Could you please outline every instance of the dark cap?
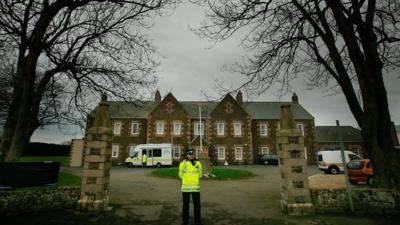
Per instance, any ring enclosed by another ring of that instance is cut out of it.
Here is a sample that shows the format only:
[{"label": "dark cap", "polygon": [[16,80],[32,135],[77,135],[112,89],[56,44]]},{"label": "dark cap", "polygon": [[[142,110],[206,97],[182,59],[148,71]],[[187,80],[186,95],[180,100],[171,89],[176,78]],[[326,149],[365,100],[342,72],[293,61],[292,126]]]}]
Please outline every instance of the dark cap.
[{"label": "dark cap", "polygon": [[186,155],[189,154],[194,154],[195,150],[194,152],[194,149],[186,149],[185,151]]}]

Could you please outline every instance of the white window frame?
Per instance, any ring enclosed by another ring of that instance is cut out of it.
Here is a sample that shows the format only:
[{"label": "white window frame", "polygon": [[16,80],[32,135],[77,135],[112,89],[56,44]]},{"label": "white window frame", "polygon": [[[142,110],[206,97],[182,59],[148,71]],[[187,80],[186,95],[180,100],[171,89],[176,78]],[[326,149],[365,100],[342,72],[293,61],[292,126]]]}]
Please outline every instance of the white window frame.
[{"label": "white window frame", "polygon": [[301,131],[301,132],[304,137],[304,124],[302,123],[297,123],[297,130]]},{"label": "white window frame", "polygon": [[[217,125],[217,135],[220,136],[224,136],[225,134],[224,135],[225,131],[225,123],[221,122],[218,122]],[[222,125],[222,129],[220,129],[220,125]]]},{"label": "white window frame", "polygon": [[[236,160],[243,160],[243,148],[241,147],[235,147],[235,156]],[[238,149],[240,151],[240,155],[238,155]],[[238,157],[239,156],[241,157]]]},{"label": "white window frame", "polygon": [[195,147],[194,151],[195,149],[195,158],[198,159],[199,159],[200,151],[200,146],[196,146],[198,147]]},{"label": "white window frame", "polygon": [[[218,160],[225,160],[225,147],[217,147],[217,156]],[[223,152],[223,157],[221,157],[222,154],[220,153]]]},{"label": "white window frame", "polygon": [[119,152],[119,145],[112,145],[112,152],[111,157],[114,158],[118,158]]},{"label": "white window frame", "polygon": [[194,135],[200,135],[201,132],[201,135],[204,135],[204,122],[198,123],[200,122],[195,122],[194,125],[193,130],[194,128]]},{"label": "white window frame", "polygon": [[[181,135],[182,127],[182,123],[180,122],[174,122],[174,136],[179,136]],[[176,128],[180,127],[179,128],[179,129]]]},{"label": "white window frame", "polygon": [[[268,136],[268,124],[267,123],[264,123],[260,124],[260,136]],[[265,127],[265,133],[263,133],[263,127]]]},{"label": "white window frame", "polygon": [[[158,121],[156,124],[156,134],[159,135],[164,135],[164,131],[165,123],[162,121]],[[161,125],[163,126],[160,126]]]},{"label": "white window frame", "polygon": [[[242,126],[240,125],[243,125],[239,122],[235,122],[233,123],[234,131],[234,136],[241,136],[242,134]],[[239,125],[239,129],[237,129],[237,125]]]},{"label": "white window frame", "polygon": [[[131,125],[131,134],[134,135],[138,135],[139,133],[139,123],[137,122],[132,122]],[[134,125],[136,125],[136,132],[134,132]]]},{"label": "white window frame", "polygon": [[262,148],[261,146],[261,151],[262,155],[269,154],[270,154],[270,151],[268,146],[263,146]]},{"label": "white window frame", "polygon": [[[175,159],[179,159],[180,157],[181,152],[180,151],[180,146],[175,146],[172,148],[173,152],[173,158]],[[178,154],[178,156],[175,155],[176,151]]]},{"label": "white window frame", "polygon": [[114,122],[114,127],[113,131],[114,135],[120,135],[121,133],[121,131],[122,123],[118,121],[116,122]]}]

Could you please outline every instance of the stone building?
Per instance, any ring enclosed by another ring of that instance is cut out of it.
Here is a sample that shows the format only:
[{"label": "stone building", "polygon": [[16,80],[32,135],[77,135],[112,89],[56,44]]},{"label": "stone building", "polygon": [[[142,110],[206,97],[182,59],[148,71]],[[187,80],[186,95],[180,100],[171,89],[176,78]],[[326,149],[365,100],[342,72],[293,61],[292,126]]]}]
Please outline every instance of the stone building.
[{"label": "stone building", "polygon": [[[235,98],[228,93],[221,101],[179,101],[169,92],[163,99],[157,90],[154,101],[140,102],[127,102],[109,101],[113,131],[112,152],[112,159],[114,163],[122,163],[131,153],[136,145],[148,143],[173,143],[173,162],[177,163],[183,157],[182,153],[184,149],[190,147],[196,149],[197,157],[200,149],[200,133],[202,137],[202,144],[209,149],[210,160],[214,164],[222,164],[226,161],[230,164],[248,164],[259,163],[262,154],[276,153],[276,134],[279,129],[280,109],[281,104],[291,104],[297,128],[304,136],[306,156],[313,161],[314,138],[314,117],[299,104],[298,97],[294,94],[291,102],[261,102],[243,101],[242,93],[239,91]],[[88,117],[88,127],[94,118]],[[201,122],[199,118],[199,105],[201,109]]]},{"label": "stone building", "polygon": [[340,150],[339,133],[341,133],[344,146],[344,148],[364,157],[368,157],[367,156],[364,150],[363,143],[363,139],[361,133],[361,131],[351,126],[316,126],[316,151],[323,150]]}]

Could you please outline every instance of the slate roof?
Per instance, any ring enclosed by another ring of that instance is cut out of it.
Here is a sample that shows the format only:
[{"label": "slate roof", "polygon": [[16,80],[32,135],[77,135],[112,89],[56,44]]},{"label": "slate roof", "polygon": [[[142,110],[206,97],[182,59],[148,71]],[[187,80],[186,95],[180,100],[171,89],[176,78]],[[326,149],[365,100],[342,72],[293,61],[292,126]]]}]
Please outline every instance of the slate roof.
[{"label": "slate roof", "polygon": [[281,110],[280,106],[284,104],[290,104],[291,106],[292,112],[295,119],[314,119],[314,117],[300,105],[289,102],[244,102],[243,107],[249,114],[253,119],[280,119],[280,114]]},{"label": "slate roof", "polygon": [[320,143],[327,142],[338,142],[338,133],[341,132],[342,136],[343,142],[363,142],[363,137],[362,139],[361,131],[351,126],[316,126],[316,142]]},{"label": "slate roof", "polygon": [[[289,102],[244,102],[243,105],[244,110],[254,119],[280,119],[280,106],[283,104],[291,104],[292,108],[293,115],[295,119],[309,119],[313,120],[315,118],[300,105]],[[154,101],[140,102],[127,102],[109,101],[110,107],[110,114],[111,118],[147,118],[149,113],[158,105]],[[199,104],[201,105],[202,111],[202,117],[207,118],[210,114],[220,102],[212,101],[181,101],[179,102],[192,118],[198,118],[199,114],[198,113]]]},{"label": "slate roof", "polygon": [[140,102],[127,102],[109,101],[110,118],[137,118],[141,119],[143,118],[147,118],[149,113],[153,110],[156,105],[154,101]]}]

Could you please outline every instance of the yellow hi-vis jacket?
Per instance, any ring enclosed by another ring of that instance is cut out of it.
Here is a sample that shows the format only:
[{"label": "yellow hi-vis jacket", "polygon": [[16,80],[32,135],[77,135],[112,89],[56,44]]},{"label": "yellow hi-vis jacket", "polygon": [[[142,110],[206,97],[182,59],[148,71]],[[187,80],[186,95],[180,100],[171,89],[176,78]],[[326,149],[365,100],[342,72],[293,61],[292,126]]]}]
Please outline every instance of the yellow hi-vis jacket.
[{"label": "yellow hi-vis jacket", "polygon": [[184,192],[200,192],[200,185],[199,180],[202,176],[202,166],[200,162],[201,161],[195,161],[194,167],[192,164],[189,160],[185,160],[180,163],[179,168],[179,176],[182,181],[181,191]]},{"label": "yellow hi-vis jacket", "polygon": [[145,153],[142,157],[142,163],[147,163],[147,156]]}]

